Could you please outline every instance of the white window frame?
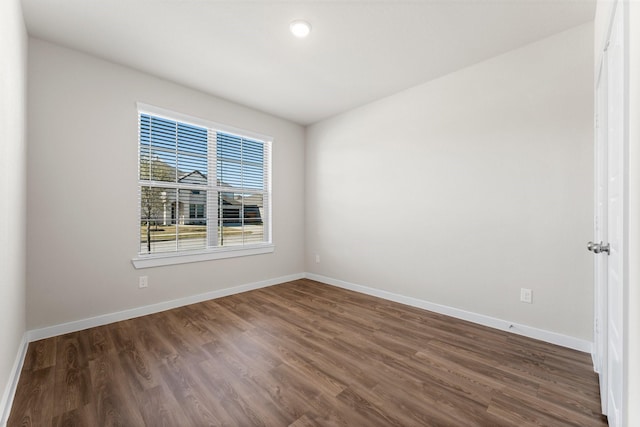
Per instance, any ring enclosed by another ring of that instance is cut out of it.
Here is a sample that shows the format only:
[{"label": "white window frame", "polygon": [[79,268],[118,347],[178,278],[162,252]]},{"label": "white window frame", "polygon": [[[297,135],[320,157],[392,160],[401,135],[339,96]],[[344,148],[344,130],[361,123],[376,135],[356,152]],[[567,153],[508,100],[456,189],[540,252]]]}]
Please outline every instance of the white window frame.
[{"label": "white window frame", "polygon": [[[272,137],[245,130],[176,112],[166,109],[138,102],[137,107],[138,118],[142,113],[174,121],[207,128],[213,130],[263,142],[269,149],[265,151],[266,157],[264,162],[267,166],[264,171],[266,176],[265,182],[267,198],[264,209],[267,213],[264,223],[264,242],[248,245],[236,246],[208,247],[202,250],[195,250],[146,254],[139,254],[140,241],[139,240],[140,231],[138,227],[137,251],[138,255],[132,259],[132,263],[136,269],[197,262],[270,253],[274,252],[275,246],[272,241],[272,221],[271,154]],[[210,220],[207,227],[207,236],[210,245],[214,237],[211,233],[212,227],[217,229],[217,225]],[[138,200],[137,215],[139,228],[140,226],[141,206]],[[208,206],[209,212],[214,212],[217,220],[217,207]],[[138,171],[137,188],[144,183],[139,179],[140,171]],[[208,204],[215,203],[212,197],[208,197]],[[138,148],[140,143],[138,134]]]}]

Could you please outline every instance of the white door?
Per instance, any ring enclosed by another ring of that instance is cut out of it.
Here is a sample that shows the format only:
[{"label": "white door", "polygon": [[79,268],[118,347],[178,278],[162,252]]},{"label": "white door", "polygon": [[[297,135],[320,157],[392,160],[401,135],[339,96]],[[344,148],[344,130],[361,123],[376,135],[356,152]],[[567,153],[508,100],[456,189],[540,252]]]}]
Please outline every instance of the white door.
[{"label": "white door", "polygon": [[[607,195],[608,183],[607,165],[608,161],[607,145],[608,133],[607,110],[608,106],[607,79],[607,66],[601,63],[596,85],[596,136],[595,159],[595,171],[594,242],[607,242],[607,227],[608,199]],[[602,414],[607,414],[607,398],[608,394],[607,367],[607,274],[608,256],[596,256],[594,260],[595,295],[594,350],[594,358],[595,368],[599,375]],[[606,51],[602,61],[606,63]]]},{"label": "white door", "polygon": [[625,242],[624,194],[625,188],[625,125],[626,103],[625,92],[624,20],[625,2],[617,2],[611,23],[610,36],[604,53],[597,85],[596,180],[596,244],[590,247],[596,254],[596,361],[600,373],[602,406],[611,427],[624,426],[623,395],[624,391],[623,338],[624,303],[623,298]]},{"label": "white door", "polygon": [[624,386],[623,365],[623,311],[624,307],[623,294],[624,224],[623,216],[625,125],[625,98],[624,89],[625,85],[624,40],[624,2],[619,2],[615,11],[607,53],[608,109],[608,195],[608,209],[607,232],[609,248],[607,283],[608,327],[607,336],[608,346],[607,350],[608,393],[607,406],[610,425],[614,427],[622,425],[622,395]]}]

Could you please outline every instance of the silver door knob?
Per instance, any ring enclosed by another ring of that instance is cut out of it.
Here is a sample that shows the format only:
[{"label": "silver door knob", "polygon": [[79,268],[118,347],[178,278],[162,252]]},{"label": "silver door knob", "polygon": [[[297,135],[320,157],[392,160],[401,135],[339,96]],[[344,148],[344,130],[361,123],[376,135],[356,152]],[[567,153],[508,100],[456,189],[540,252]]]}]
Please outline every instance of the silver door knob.
[{"label": "silver door knob", "polygon": [[597,252],[594,250],[595,253],[603,253],[601,252],[607,253],[608,256],[610,253],[610,244],[606,244],[605,246],[602,242],[598,245],[599,247]]},{"label": "silver door knob", "polygon": [[610,254],[610,246],[609,244],[603,245],[605,244],[601,241],[600,243],[594,243],[590,241],[587,245],[587,249],[597,254],[604,252],[605,253]]}]

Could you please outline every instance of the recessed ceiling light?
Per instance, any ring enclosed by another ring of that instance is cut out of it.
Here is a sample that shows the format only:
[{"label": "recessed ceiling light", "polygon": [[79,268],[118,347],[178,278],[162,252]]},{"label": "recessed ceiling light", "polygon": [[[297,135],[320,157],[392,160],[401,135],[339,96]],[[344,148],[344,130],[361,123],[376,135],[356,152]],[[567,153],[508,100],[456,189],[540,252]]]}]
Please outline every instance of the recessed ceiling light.
[{"label": "recessed ceiling light", "polygon": [[301,20],[297,20],[290,23],[290,30],[296,37],[301,38],[307,37],[311,30],[311,26],[308,22]]}]

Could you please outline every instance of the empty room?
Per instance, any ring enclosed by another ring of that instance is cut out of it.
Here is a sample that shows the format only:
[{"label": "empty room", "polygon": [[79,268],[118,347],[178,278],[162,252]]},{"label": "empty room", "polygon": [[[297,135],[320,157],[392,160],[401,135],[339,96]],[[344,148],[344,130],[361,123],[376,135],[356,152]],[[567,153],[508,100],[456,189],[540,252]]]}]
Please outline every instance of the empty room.
[{"label": "empty room", "polygon": [[640,3],[623,0],[226,1],[190,0],[2,0],[0,12],[0,426],[639,426],[640,422],[640,33]]}]

